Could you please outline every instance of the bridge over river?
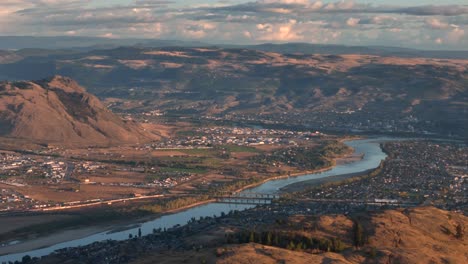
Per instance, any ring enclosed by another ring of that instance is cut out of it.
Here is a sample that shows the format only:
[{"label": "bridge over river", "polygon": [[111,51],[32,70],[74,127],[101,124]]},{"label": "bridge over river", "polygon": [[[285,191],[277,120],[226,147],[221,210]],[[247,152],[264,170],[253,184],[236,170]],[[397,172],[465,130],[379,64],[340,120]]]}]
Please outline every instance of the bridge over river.
[{"label": "bridge over river", "polygon": [[[239,193],[228,193],[219,195],[214,197],[218,203],[223,203],[253,205],[271,204],[276,200],[278,200],[281,198],[286,198],[279,194],[270,194],[251,192],[241,192]],[[346,204],[360,204],[364,205],[385,206],[410,207],[418,205],[417,203],[413,203],[405,202],[397,200],[381,199],[299,199],[288,197],[287,200],[293,200],[297,202],[308,203],[330,203],[337,204],[335,203]]]},{"label": "bridge over river", "polygon": [[228,193],[213,197],[220,203],[244,204],[251,204],[255,205],[266,204],[271,204],[275,200],[282,197],[278,194],[267,194],[263,193],[245,192],[240,192],[236,193]]}]

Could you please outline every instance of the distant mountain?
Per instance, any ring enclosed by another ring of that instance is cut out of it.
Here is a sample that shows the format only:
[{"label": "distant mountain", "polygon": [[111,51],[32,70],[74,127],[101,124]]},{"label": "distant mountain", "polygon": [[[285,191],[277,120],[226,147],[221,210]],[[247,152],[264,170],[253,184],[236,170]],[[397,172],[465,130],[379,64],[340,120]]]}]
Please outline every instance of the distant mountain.
[{"label": "distant mountain", "polygon": [[1,51],[0,49],[0,64],[7,63],[12,63],[22,59],[22,57],[16,53],[15,52],[5,51]]},{"label": "distant mountain", "polygon": [[12,50],[31,49],[54,50],[54,49],[85,52],[94,50],[113,49],[120,47],[154,48],[169,47],[214,47],[225,48],[246,49],[287,54],[326,54],[333,55],[356,54],[386,56],[411,57],[417,57],[459,59],[463,58],[468,59],[468,50],[462,51],[430,50],[421,50],[395,47],[375,46],[357,46],[335,45],[329,45],[302,43],[288,43],[280,44],[268,43],[256,45],[235,45],[211,43],[211,44],[195,41],[168,40],[150,39],[134,39],[130,38],[118,39],[91,37],[78,37],[68,36],[46,37],[16,36],[0,36],[0,50]]},{"label": "distant mountain", "polygon": [[468,60],[347,54],[340,55],[279,53],[237,48],[194,48],[172,47],[161,48],[122,47],[114,49],[64,53],[47,51],[48,55],[39,56],[40,50],[33,56],[26,56],[24,50],[17,53],[26,57],[16,62],[0,64],[0,79],[13,80],[41,79],[47,76],[58,75],[68,76],[89,87],[90,92],[102,98],[118,98],[122,100],[133,100],[139,102],[132,111],[146,111],[156,109],[180,114],[211,115],[237,114],[268,115],[277,117],[279,113],[296,113],[305,119],[284,117],[284,122],[323,123],[328,119],[323,113],[334,115],[335,121],[332,125],[339,127],[344,123],[340,119],[349,123],[348,113],[353,113],[354,121],[364,127],[371,127],[375,124],[390,129],[397,120],[410,120],[405,125],[409,131],[414,124],[420,125],[420,131],[428,128],[442,130],[447,133],[466,134],[468,90]]},{"label": "distant mountain", "polygon": [[263,51],[287,54],[324,54],[337,55],[352,54],[371,55],[386,56],[409,57],[443,58],[454,59],[468,59],[468,50],[464,51],[429,50],[420,50],[404,48],[379,46],[356,46],[334,45],[323,45],[303,43],[289,43],[285,44],[265,44],[249,46],[242,46],[245,48]]},{"label": "distant mountain", "polygon": [[38,81],[16,82],[6,82],[0,83],[0,136],[19,138],[48,143],[96,145],[122,143],[132,143],[148,141],[157,137],[146,132],[135,123],[125,121],[111,112],[94,96],[86,92],[85,89],[69,78],[56,76],[49,79]]},{"label": "distant mountain", "polygon": [[100,49],[110,49],[125,46],[139,46],[156,47],[179,46],[183,46],[190,47],[207,45],[200,42],[190,42],[174,40],[163,40],[141,39],[131,39],[133,38],[123,39],[102,38],[96,37],[77,37],[69,36],[47,37],[15,36],[0,36],[0,50],[40,49],[71,49],[85,51]]}]

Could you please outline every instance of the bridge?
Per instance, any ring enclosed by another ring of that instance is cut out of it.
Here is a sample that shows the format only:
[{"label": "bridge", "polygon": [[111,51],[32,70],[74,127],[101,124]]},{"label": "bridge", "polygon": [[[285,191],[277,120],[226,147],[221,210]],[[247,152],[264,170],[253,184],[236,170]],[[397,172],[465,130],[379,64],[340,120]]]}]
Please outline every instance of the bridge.
[{"label": "bridge", "polygon": [[217,202],[223,203],[244,204],[251,204],[255,205],[266,204],[271,204],[273,200],[278,199],[281,197],[279,194],[267,194],[248,192],[241,192],[237,193],[228,193],[219,195],[214,197],[215,198]]},{"label": "bridge", "polygon": [[[263,204],[271,204],[275,200],[280,199],[282,196],[279,194],[268,194],[249,192],[240,192],[238,193],[225,193],[214,197],[216,201],[221,203],[244,204],[260,205]],[[408,207],[412,207],[418,205],[417,203],[403,202],[398,200],[380,199],[315,199],[311,198],[301,199],[291,199],[299,202],[314,203],[328,203],[359,204],[365,205],[386,206]]]}]

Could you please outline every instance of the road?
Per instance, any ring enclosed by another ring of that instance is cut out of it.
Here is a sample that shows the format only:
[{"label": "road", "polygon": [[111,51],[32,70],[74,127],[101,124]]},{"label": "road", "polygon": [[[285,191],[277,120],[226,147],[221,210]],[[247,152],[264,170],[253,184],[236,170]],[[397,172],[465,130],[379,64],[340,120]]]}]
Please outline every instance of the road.
[{"label": "road", "polygon": [[165,196],[162,194],[158,194],[156,195],[145,196],[137,197],[125,198],[110,200],[106,200],[95,202],[84,204],[70,205],[64,206],[60,206],[44,208],[34,209],[33,209],[29,211],[36,212],[47,212],[54,211],[67,210],[72,209],[89,207],[108,204],[109,205],[115,203],[130,201],[140,200],[147,199],[160,198]]}]

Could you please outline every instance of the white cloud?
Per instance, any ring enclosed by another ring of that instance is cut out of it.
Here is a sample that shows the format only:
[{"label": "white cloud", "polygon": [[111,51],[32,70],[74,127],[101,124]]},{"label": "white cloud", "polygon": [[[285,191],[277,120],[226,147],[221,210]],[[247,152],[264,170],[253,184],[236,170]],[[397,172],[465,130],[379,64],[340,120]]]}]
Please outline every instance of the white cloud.
[{"label": "white cloud", "polygon": [[358,25],[360,21],[360,19],[359,18],[355,18],[351,17],[352,18],[347,19],[346,24],[351,27],[354,27]]},{"label": "white cloud", "polygon": [[459,27],[455,27],[448,33],[446,38],[447,42],[454,44],[459,43],[464,37],[466,41],[465,35],[465,31]]},{"label": "white cloud", "polygon": [[440,21],[438,18],[429,18],[427,19],[426,20],[426,24],[432,28],[435,29],[445,29],[449,27],[449,24],[445,22]]},{"label": "white cloud", "polygon": [[308,7],[309,10],[317,10],[321,9],[324,5],[323,2],[319,1],[314,1],[316,2],[311,3]]},{"label": "white cloud", "polygon": [[273,25],[268,23],[266,24],[257,24],[256,27],[258,30],[268,32],[272,32],[273,30]]},{"label": "white cloud", "polygon": [[99,36],[101,37],[106,38],[117,38],[119,37],[115,35],[111,32],[106,33]]},{"label": "white cloud", "polygon": [[258,30],[260,28],[258,40],[265,41],[277,41],[281,42],[298,41],[305,39],[300,29],[296,27],[297,21],[291,19],[288,23],[272,25],[257,25]]}]

